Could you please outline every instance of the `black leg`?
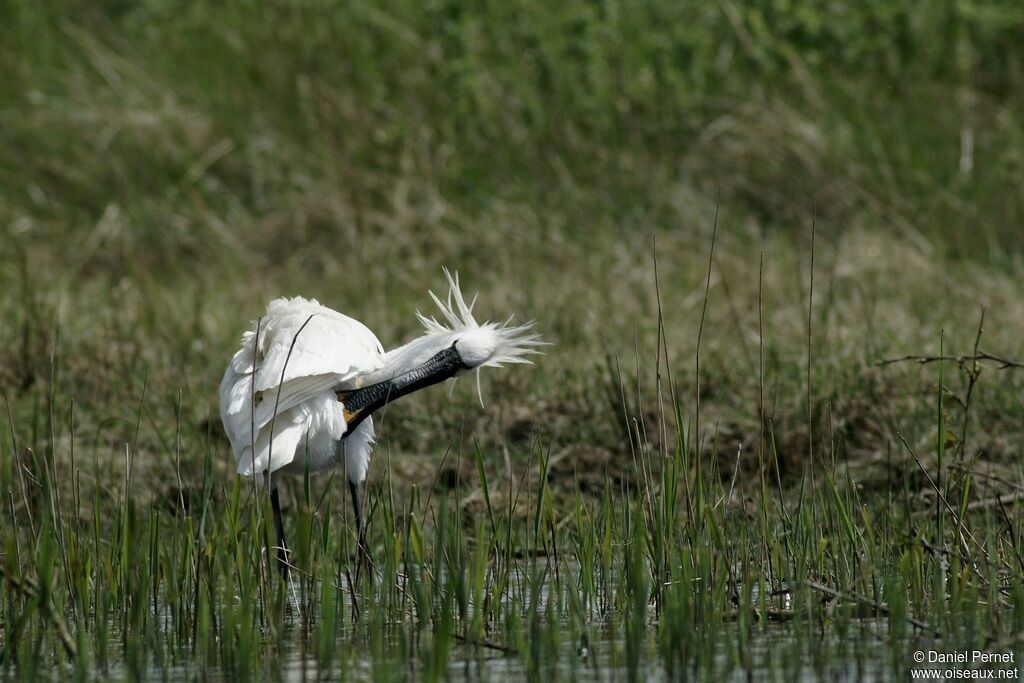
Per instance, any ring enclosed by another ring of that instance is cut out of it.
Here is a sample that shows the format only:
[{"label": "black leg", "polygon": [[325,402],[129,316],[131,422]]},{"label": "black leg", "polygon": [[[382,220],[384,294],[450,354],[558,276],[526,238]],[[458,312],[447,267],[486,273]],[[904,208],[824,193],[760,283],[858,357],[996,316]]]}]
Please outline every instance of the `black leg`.
[{"label": "black leg", "polygon": [[288,571],[287,547],[285,537],[278,489],[276,486],[271,493],[271,502],[278,542],[277,555],[279,567],[283,578],[287,579]]},{"label": "black leg", "polygon": [[[358,538],[359,568],[365,560],[369,566],[372,566],[372,559],[366,544],[366,525],[363,516],[359,486],[350,480],[349,485],[353,503],[354,512],[357,524]],[[357,567],[357,579],[359,573]]]},{"label": "black leg", "polygon": [[364,528],[362,514],[362,508],[359,489],[358,485],[350,480],[349,487],[353,502],[354,513],[356,521],[360,548],[364,543]]}]

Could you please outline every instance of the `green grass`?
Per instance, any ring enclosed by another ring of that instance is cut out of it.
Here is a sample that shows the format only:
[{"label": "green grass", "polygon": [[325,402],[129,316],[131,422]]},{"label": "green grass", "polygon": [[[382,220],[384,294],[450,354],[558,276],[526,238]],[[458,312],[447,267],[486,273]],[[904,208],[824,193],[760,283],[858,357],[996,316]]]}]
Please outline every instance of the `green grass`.
[{"label": "green grass", "polygon": [[[1020,492],[1024,413],[1024,374],[994,363],[877,364],[903,354],[1024,356],[1024,309],[1021,10],[1017,3],[982,0],[934,5],[797,2],[592,4],[333,3],[34,3],[0,2],[0,424],[0,670],[6,677],[56,677],[59,666],[85,677],[171,677],[282,678],[304,666],[380,679],[453,676],[574,678],[613,670],[615,677],[715,677],[751,669],[782,680],[869,672],[904,677],[917,648],[1015,650],[1021,628]],[[364,321],[390,347],[418,333],[413,315],[442,284],[441,266],[458,269],[485,316],[531,318],[552,346],[536,366],[487,373],[483,409],[467,386],[422,392],[387,409],[370,477],[371,538],[380,574],[356,579],[346,487],[327,477],[290,483],[284,495],[297,571],[288,593],[262,559],[265,497],[237,478],[217,414],[216,386],[242,331],[273,296],[305,294]]]},{"label": "green grass", "polygon": [[[193,677],[214,670],[233,680],[285,676],[290,666],[337,675],[358,670],[383,681],[413,673],[431,679],[459,673],[458,660],[487,672],[488,657],[501,656],[507,676],[568,678],[618,671],[634,680],[649,675],[719,677],[744,668],[785,679],[797,674],[830,677],[856,670],[903,676],[917,649],[1016,651],[1024,583],[1019,567],[1019,528],[996,506],[972,512],[966,501],[969,477],[958,485],[946,483],[934,513],[920,507],[909,487],[865,495],[836,468],[837,453],[825,449],[796,497],[786,500],[764,473],[754,489],[737,490],[711,458],[699,458],[683,436],[664,452],[637,433],[632,484],[607,481],[602,495],[575,495],[556,508],[547,450],[530,452],[540,478],[524,477],[505,496],[488,482],[493,459],[482,450],[451,455],[478,474],[429,502],[422,488],[397,498],[389,475],[369,503],[376,572],[360,576],[354,566],[355,534],[331,496],[314,496],[308,483],[292,506],[290,530],[295,568],[287,588],[261,554],[269,513],[263,492],[215,473],[220,448],[210,444],[199,456],[205,465],[196,499],[140,504],[132,493],[136,453],[128,447],[123,471],[110,472],[113,501],[102,502],[99,488],[85,504],[95,512],[79,517],[54,482],[68,475],[67,465],[45,457],[2,472],[13,523],[5,533],[4,668],[30,678],[65,666],[83,678],[114,674],[136,679],[175,666],[172,677]],[[466,490],[482,491],[485,512],[467,517],[462,498]],[[777,459],[770,430],[757,453],[766,460]],[[117,512],[108,520],[98,512],[112,504]]]}]

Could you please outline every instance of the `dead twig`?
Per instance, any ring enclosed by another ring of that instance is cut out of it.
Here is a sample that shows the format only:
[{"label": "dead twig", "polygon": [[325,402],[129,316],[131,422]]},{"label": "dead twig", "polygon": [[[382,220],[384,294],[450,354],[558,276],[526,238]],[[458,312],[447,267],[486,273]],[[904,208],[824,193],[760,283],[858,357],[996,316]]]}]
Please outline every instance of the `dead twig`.
[{"label": "dead twig", "polygon": [[[810,589],[826,596],[828,602],[839,599],[846,600],[871,608],[877,613],[888,616],[892,613],[886,605],[862,596],[852,593],[843,592],[813,581],[806,581],[805,585]],[[926,631],[931,630],[929,626],[925,623],[908,614],[905,617],[906,621],[917,628]]]},{"label": "dead twig", "polygon": [[974,477],[994,481],[1018,491],[1024,492],[1024,486],[1002,477],[984,472],[980,472],[965,465],[960,465],[954,464],[949,466],[949,469],[957,471],[965,475],[968,474]]},{"label": "dead twig", "polygon": [[967,504],[966,510],[971,510],[986,509],[1020,501],[1024,498],[1024,491],[1016,491],[1011,493],[1000,495],[994,498],[978,500],[973,501]]},{"label": "dead twig", "polygon": [[942,361],[949,361],[964,365],[981,361],[995,362],[999,365],[998,369],[1015,369],[1024,368],[1024,362],[1009,359],[986,352],[979,349],[975,354],[961,355],[910,355],[880,360],[876,364],[881,367],[903,362],[915,362],[921,365]]},{"label": "dead twig", "polygon": [[474,646],[483,647],[501,652],[506,655],[511,656],[518,654],[518,650],[512,647],[493,642],[485,639],[473,639],[457,634],[453,634],[454,638],[464,644]]},{"label": "dead twig", "polygon": [[[796,611],[791,609],[767,608],[764,613],[764,618],[759,610],[755,609],[751,609],[751,615],[755,623],[760,623],[763,618],[769,622],[788,622],[796,619],[798,615]],[[735,622],[740,621],[742,613],[738,610],[722,615],[725,622]]]}]

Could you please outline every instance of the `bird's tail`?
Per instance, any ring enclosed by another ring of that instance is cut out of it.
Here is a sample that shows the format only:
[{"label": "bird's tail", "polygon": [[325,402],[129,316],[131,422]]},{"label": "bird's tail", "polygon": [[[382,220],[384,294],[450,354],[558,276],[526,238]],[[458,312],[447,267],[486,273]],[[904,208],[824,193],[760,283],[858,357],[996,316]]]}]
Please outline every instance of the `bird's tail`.
[{"label": "bird's tail", "polygon": [[[389,378],[409,370],[425,362],[439,352],[454,345],[465,365],[472,371],[485,367],[499,367],[507,363],[531,363],[530,355],[542,353],[540,347],[547,345],[534,330],[532,321],[513,326],[511,315],[506,321],[478,323],[473,314],[476,296],[467,303],[461,291],[458,276],[445,269],[444,273],[450,288],[445,301],[431,291],[430,296],[441,312],[440,319],[418,312],[417,316],[426,331],[422,336],[386,353],[383,369],[374,373],[374,381]],[[479,373],[477,383],[479,394]]]}]

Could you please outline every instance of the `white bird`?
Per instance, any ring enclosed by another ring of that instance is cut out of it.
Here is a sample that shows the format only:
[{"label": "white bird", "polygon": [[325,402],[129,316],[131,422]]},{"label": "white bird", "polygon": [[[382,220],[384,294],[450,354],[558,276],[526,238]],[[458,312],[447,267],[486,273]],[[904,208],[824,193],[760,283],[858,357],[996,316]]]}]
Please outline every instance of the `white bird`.
[{"label": "white bird", "polygon": [[376,336],[364,324],[318,303],[301,297],[271,300],[265,315],[243,334],[241,347],[229,363],[220,386],[220,412],[241,476],[268,476],[278,542],[278,556],[283,572],[287,572],[286,547],[275,475],[322,471],[340,465],[348,477],[357,525],[360,550],[366,555],[364,522],[359,487],[367,476],[375,435],[371,413],[406,394],[483,367],[499,367],[505,363],[531,363],[527,357],[544,344],[530,324],[512,325],[511,321],[478,323],[473,316],[474,299],[467,305],[457,277],[444,270],[450,288],[445,302],[430,292],[441,313],[441,321],[416,313],[425,330],[422,336],[386,353]]}]

